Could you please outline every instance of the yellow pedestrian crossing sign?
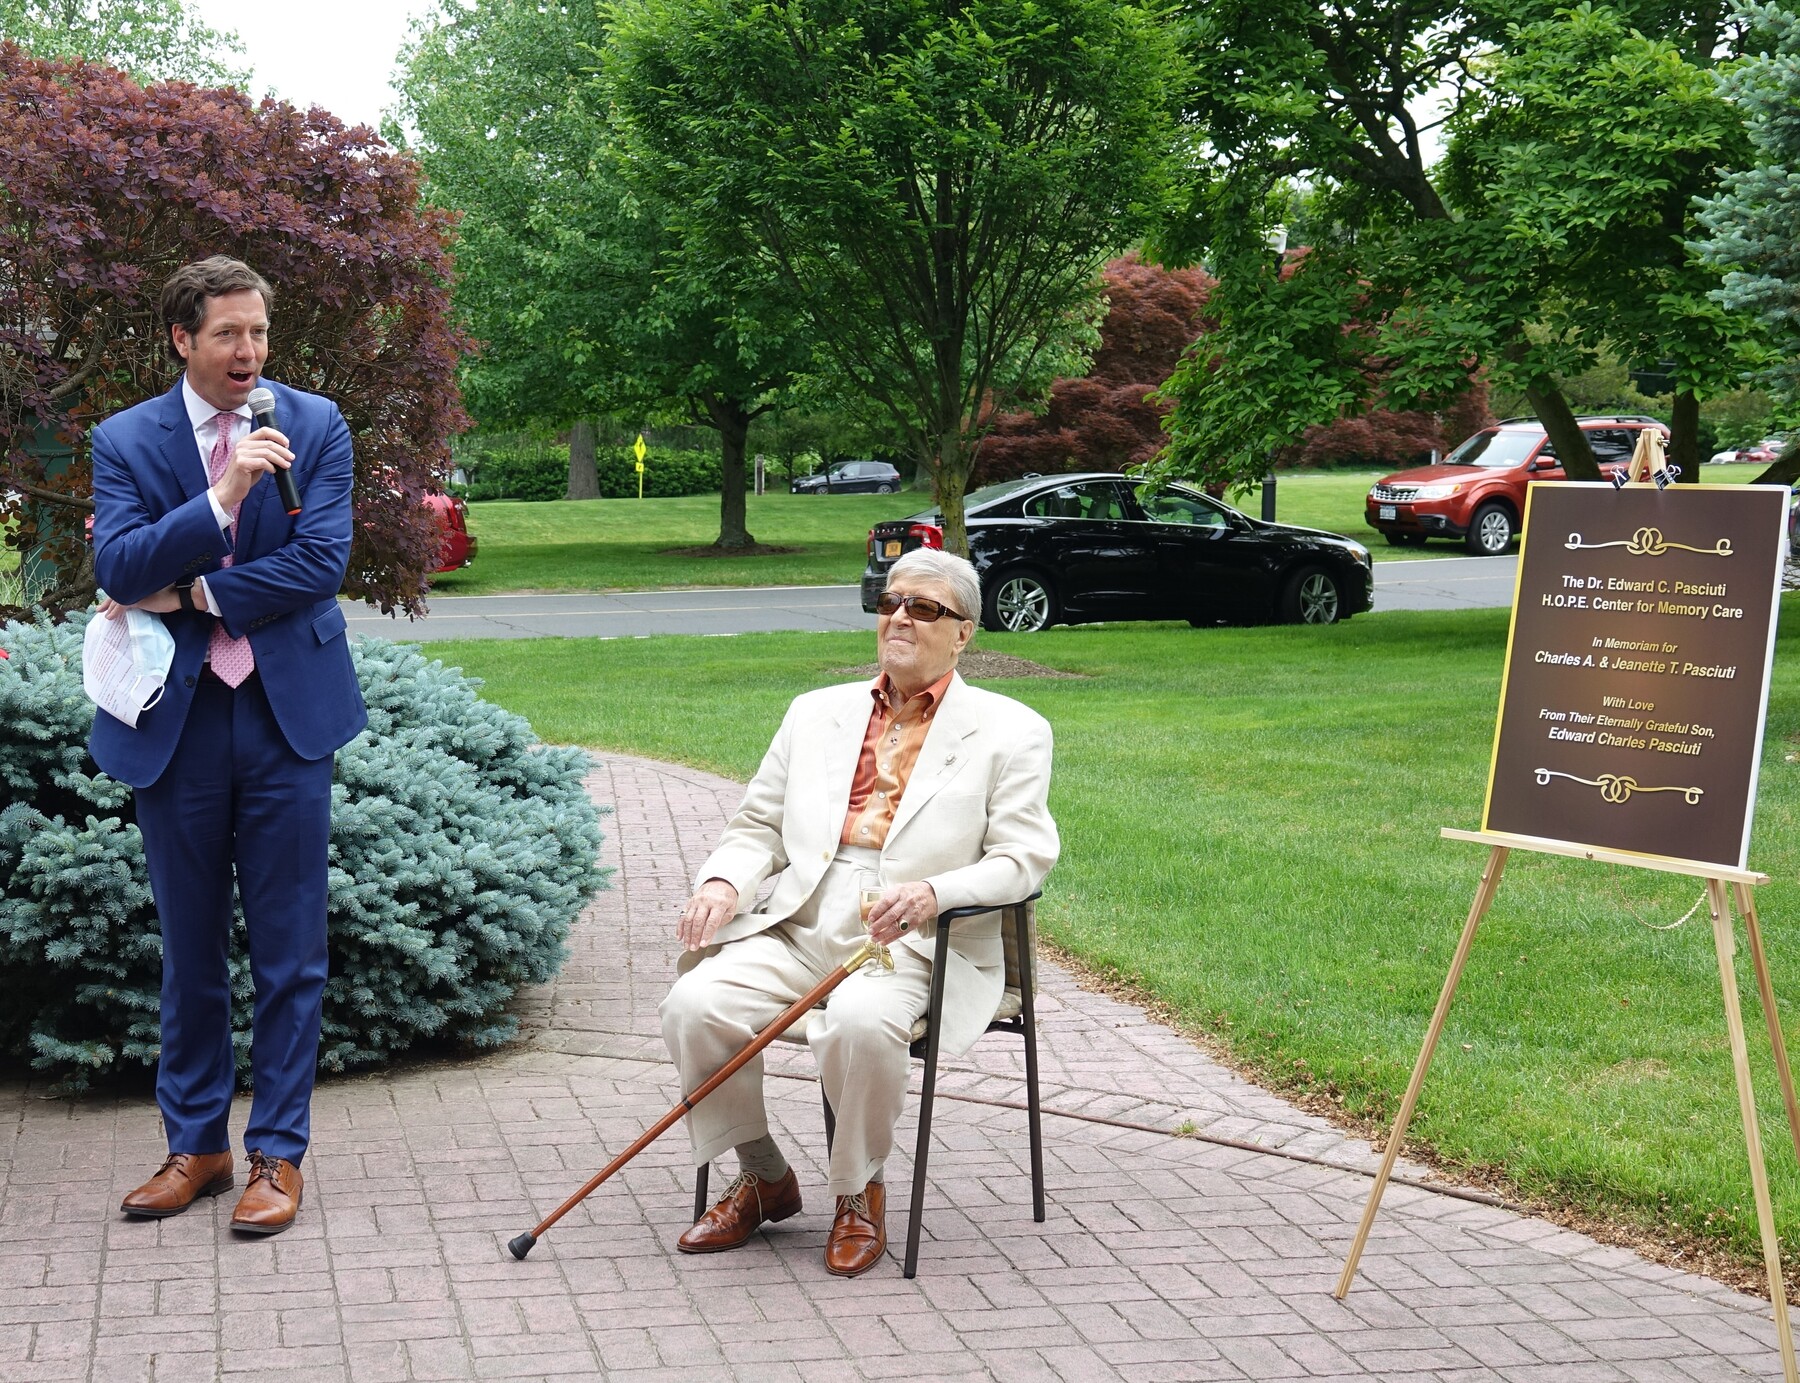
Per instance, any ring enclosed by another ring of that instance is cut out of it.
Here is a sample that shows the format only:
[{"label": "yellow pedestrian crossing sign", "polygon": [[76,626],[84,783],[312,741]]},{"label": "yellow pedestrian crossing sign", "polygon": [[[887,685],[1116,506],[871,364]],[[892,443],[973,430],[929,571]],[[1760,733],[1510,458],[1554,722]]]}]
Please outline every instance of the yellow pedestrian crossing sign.
[{"label": "yellow pedestrian crossing sign", "polygon": [[638,479],[638,499],[643,499],[643,477],[645,469],[644,459],[647,452],[647,447],[643,436],[640,432],[636,439],[633,449],[636,458],[635,469]]}]

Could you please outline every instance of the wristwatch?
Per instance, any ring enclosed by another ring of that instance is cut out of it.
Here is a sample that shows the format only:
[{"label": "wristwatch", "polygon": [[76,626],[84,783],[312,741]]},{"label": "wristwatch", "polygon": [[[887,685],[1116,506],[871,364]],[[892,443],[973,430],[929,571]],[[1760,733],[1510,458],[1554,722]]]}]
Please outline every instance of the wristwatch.
[{"label": "wristwatch", "polygon": [[189,577],[174,583],[173,587],[182,610],[198,612],[201,608],[195,601],[193,597],[193,590],[195,578]]}]

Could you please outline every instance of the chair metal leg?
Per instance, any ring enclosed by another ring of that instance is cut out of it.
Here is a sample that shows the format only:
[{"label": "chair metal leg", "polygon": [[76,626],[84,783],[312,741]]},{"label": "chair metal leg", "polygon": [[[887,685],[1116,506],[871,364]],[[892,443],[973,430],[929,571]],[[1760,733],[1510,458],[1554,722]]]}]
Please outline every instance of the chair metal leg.
[{"label": "chair metal leg", "polygon": [[821,1099],[828,1158],[833,1144],[835,1132],[835,1116],[828,1095],[825,1093],[822,1080],[820,1086]]},{"label": "chair metal leg", "polygon": [[949,927],[939,926],[927,1017],[926,1047],[914,1163],[914,1173],[903,1275],[908,1279],[915,1277],[922,1220],[940,1034],[939,1016],[942,1009],[943,991],[948,960]]},{"label": "chair metal leg", "polygon": [[694,1219],[696,1223],[703,1217],[709,1207],[707,1203],[707,1193],[709,1178],[710,1162],[700,1165],[696,1170],[694,1208]]},{"label": "chair metal leg", "polygon": [[1026,1075],[1030,1153],[1033,1191],[1033,1214],[1035,1222],[1043,1223],[1045,1219],[1045,1202],[1040,1103],[1035,1024],[1033,959],[1029,943],[1027,904],[1015,910],[1017,933],[1017,950],[1020,957],[1020,983]]}]

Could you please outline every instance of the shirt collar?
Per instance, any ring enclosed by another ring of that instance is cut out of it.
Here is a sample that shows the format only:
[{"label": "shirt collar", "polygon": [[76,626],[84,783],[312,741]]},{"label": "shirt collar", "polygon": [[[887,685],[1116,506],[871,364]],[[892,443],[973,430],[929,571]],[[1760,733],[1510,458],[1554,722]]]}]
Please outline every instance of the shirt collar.
[{"label": "shirt collar", "polygon": [[[198,395],[189,382],[184,371],[181,381],[183,402],[192,427],[196,432],[201,426],[211,424],[220,411]],[[253,415],[247,404],[231,411],[237,416],[248,419]]]},{"label": "shirt collar", "polygon": [[[939,705],[955,675],[955,667],[913,698],[909,698],[907,704],[921,700],[925,712],[931,712]],[[884,711],[892,711],[894,701],[888,677],[884,671],[876,675],[870,686],[871,695],[876,705]]]}]

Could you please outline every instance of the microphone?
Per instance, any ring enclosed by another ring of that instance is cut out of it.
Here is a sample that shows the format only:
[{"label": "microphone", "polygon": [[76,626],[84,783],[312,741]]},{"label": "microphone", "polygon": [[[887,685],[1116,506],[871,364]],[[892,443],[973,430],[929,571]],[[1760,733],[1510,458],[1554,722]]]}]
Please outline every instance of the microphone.
[{"label": "microphone", "polygon": [[[254,428],[274,428],[276,424],[276,400],[271,390],[259,387],[249,392],[247,402],[252,411]],[[302,507],[301,499],[290,468],[277,468],[274,477],[283,506],[290,516],[300,514]]]}]

